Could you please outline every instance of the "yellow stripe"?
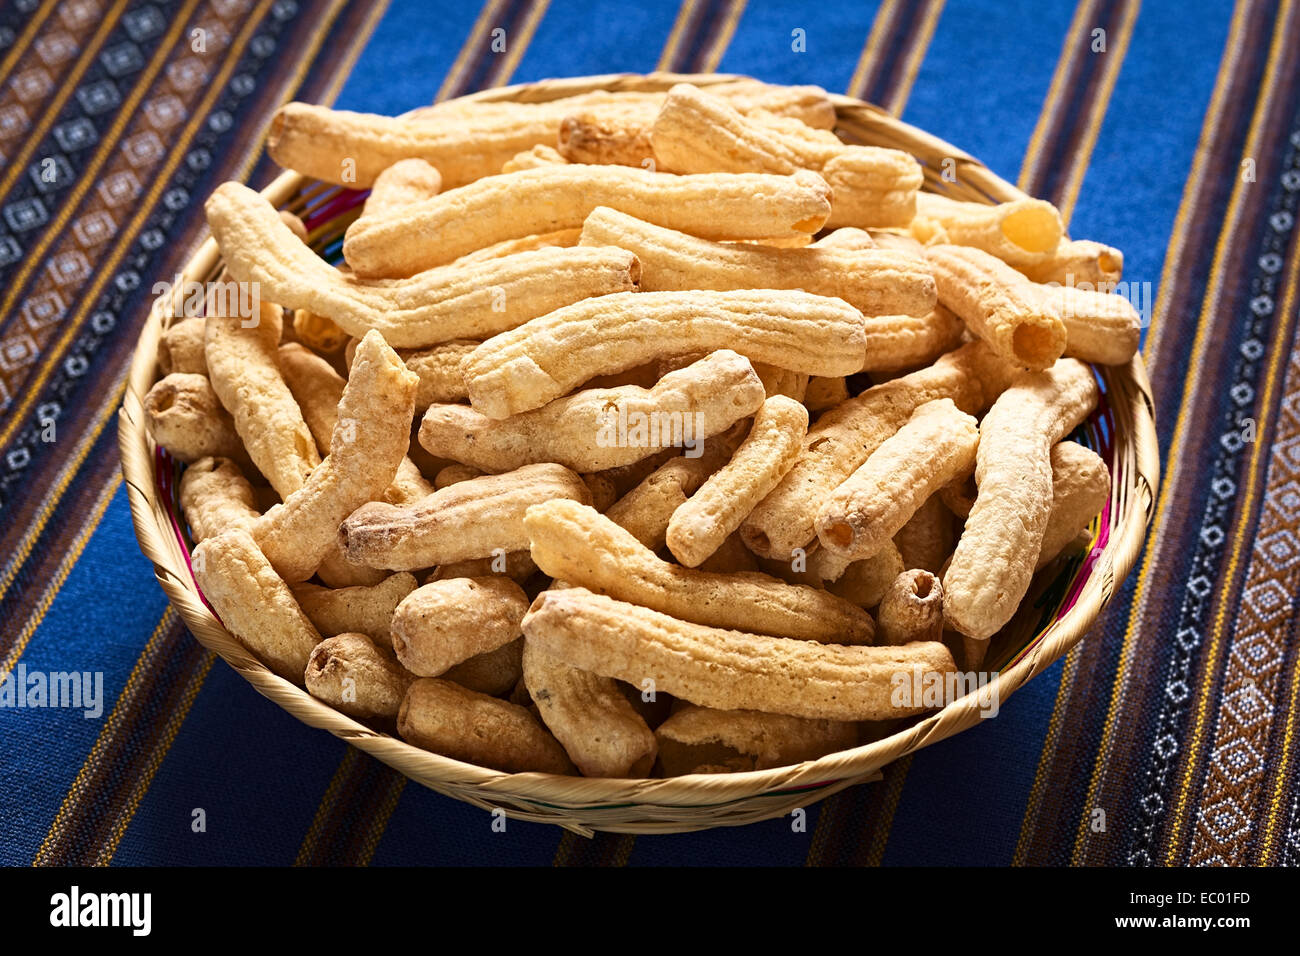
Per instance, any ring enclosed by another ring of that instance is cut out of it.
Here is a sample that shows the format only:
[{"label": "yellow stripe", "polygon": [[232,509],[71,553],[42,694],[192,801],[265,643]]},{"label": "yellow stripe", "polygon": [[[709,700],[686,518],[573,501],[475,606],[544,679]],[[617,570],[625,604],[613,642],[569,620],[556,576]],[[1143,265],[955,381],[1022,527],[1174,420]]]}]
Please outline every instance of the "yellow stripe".
[{"label": "yellow stripe", "polygon": [[507,84],[517,68],[536,31],[538,25],[548,9],[550,0],[542,0],[531,5],[521,30],[519,37],[510,42],[506,57],[501,62],[501,69],[494,72],[490,86],[503,86]]},{"label": "yellow stripe", "polygon": [[435,98],[435,102],[440,102],[449,97],[459,84],[466,69],[470,58],[482,45],[492,22],[500,18],[500,11],[506,0],[491,0],[482,10],[475,22],[471,32],[440,86]]},{"label": "yellow stripe", "polygon": [[380,0],[373,3],[369,14],[359,31],[352,46],[339,65],[330,83],[325,87],[321,102],[331,106],[335,101],[377,26],[389,8],[390,0]]},{"label": "yellow stripe", "polygon": [[43,261],[43,257],[51,244],[59,237],[71,216],[78,211],[80,202],[86,193],[97,180],[98,173],[109,157],[116,154],[118,141],[129,123],[136,119],[138,106],[170,54],[198,0],[187,0],[186,6],[179,14],[128,98],[123,104],[109,130],[98,146],[89,164],[79,172],[76,185],[54,221],[44,232],[38,244],[24,254],[23,266],[8,287],[3,301],[0,305],[0,315],[8,315],[30,275]]},{"label": "yellow stripe", "polygon": [[[151,757],[149,765],[152,769],[145,784],[123,815],[114,831],[114,835],[105,848],[101,849],[101,858],[105,852],[110,860],[115,852],[117,845],[134,815],[135,810],[148,788],[148,781],[152,780],[153,774],[166,756],[180,724],[178,721],[175,730],[165,736]],[[303,58],[291,81],[295,90],[310,66],[313,58],[343,7],[342,2],[338,2],[331,9],[331,13],[326,17],[324,27],[315,32],[307,56]],[[185,700],[184,712],[188,712],[189,707],[204,684],[214,658],[209,652]],[[89,441],[83,443],[86,450],[93,446],[95,438],[102,429],[104,422],[120,403],[121,394],[125,386],[125,378],[115,393],[114,400],[107,404],[102,417]],[[150,647],[155,642],[152,638],[138,659],[127,685],[128,690],[150,655]],[[357,36],[355,49],[359,49],[373,30],[377,17],[372,16]],[[74,785],[74,791],[89,772],[98,756],[93,749]],[[255,162],[258,151],[252,150],[241,166],[245,173]],[[337,93],[339,83],[331,85],[325,97],[326,103],[332,103]],[[168,613],[173,613],[170,605],[154,634],[156,638],[165,625]],[[56,817],[56,823],[47,835],[43,848],[52,841],[59,822]],[[74,794],[70,791],[63,803],[68,806]],[[124,689],[123,697],[119,699],[119,707],[126,694]],[[69,471],[69,475],[77,473],[74,468]],[[115,481],[121,481],[120,475],[115,475]],[[350,54],[351,61],[355,61],[355,54]],[[98,527],[98,517],[94,523]]]},{"label": "yellow stripe", "polygon": [[90,42],[82,53],[72,71],[61,83],[60,89],[51,103],[42,107],[42,117],[35,130],[24,134],[25,142],[17,157],[7,160],[8,169],[0,181],[0,196],[7,195],[18,175],[27,168],[32,154],[42,143],[48,130],[58,118],[64,106],[75,90],[82,77],[90,65],[95,60],[100,48],[112,31],[126,6],[126,0],[119,0],[101,22]]},{"label": "yellow stripe", "polygon": [[1234,10],[1227,40],[1209,105],[1192,159],[1191,174],[1186,181],[1174,223],[1172,240],[1164,262],[1158,288],[1162,292],[1155,304],[1152,322],[1143,347],[1143,355],[1148,366],[1152,364],[1152,357],[1158,353],[1165,326],[1169,303],[1173,297],[1170,291],[1183,275],[1182,262],[1187,239],[1186,231],[1191,212],[1204,192],[1206,170],[1214,142],[1219,138],[1228,88],[1238,71],[1245,42],[1247,15],[1253,9],[1251,0],[1238,0]]},{"label": "yellow stripe", "polygon": [[886,107],[894,116],[901,116],[911,93],[917,75],[930,45],[940,17],[945,5],[945,0],[934,0],[929,5],[917,36],[917,40],[906,59],[903,76],[897,88]]},{"label": "yellow stripe", "polygon": [[1291,754],[1295,746],[1297,716],[1300,711],[1300,666],[1292,667],[1292,678],[1289,702],[1281,751],[1281,765],[1273,775],[1275,782],[1269,801],[1269,810],[1261,842],[1262,846],[1260,866],[1276,866],[1282,843],[1276,836],[1279,825],[1285,788],[1290,779]]},{"label": "yellow stripe", "polygon": [[898,15],[899,7],[898,0],[884,0],[878,8],[870,31],[848,86],[847,95],[862,99],[866,98],[868,78],[878,59],[886,36],[892,32],[894,21]]},{"label": "yellow stripe", "polygon": [[56,0],[45,0],[35,14],[28,22],[23,31],[0,63],[0,83],[7,81],[18,60],[26,50],[42,25],[56,6]]},{"label": "yellow stripe", "polygon": [[701,58],[699,72],[710,73],[716,71],[717,67],[731,42],[741,16],[746,6],[746,0],[732,0],[728,8],[728,12],[720,30],[717,34],[715,40]]},{"label": "yellow stripe", "polygon": [[[1241,563],[1250,521],[1258,494],[1257,483],[1266,443],[1262,438],[1267,434],[1272,403],[1278,386],[1282,360],[1289,357],[1291,318],[1295,309],[1297,287],[1300,282],[1300,243],[1296,243],[1288,267],[1290,274],[1281,311],[1278,332],[1274,337],[1263,397],[1259,405],[1259,421],[1248,468],[1245,498],[1238,510],[1234,523],[1233,541],[1227,569],[1220,580],[1231,583]],[[1211,704],[1211,688],[1219,672],[1216,662],[1224,635],[1228,604],[1227,600],[1219,600],[1217,607],[1200,687],[1195,693],[1195,718],[1190,744],[1183,751],[1187,756],[1182,782],[1178,789],[1168,841],[1167,864],[1172,866],[1183,846],[1183,825],[1199,758],[1199,749],[1204,737]]]},{"label": "yellow stripe", "polygon": [[126,712],[133,704],[145,671],[145,663],[154,656],[166,630],[178,620],[174,609],[169,603],[129,676],[108,718],[105,722],[90,752],[68,791],[33,861],[33,867],[53,864],[50,855],[56,841],[62,834],[68,819],[87,795],[86,788],[91,773],[102,763],[106,749],[112,740],[120,731]]},{"label": "yellow stripe", "polygon": [[35,381],[24,384],[24,398],[11,413],[12,419],[0,435],[0,448],[6,444],[39,396],[57,361],[78,331],[81,320],[96,302],[100,293],[130,248],[135,238],[206,116],[227,82],[251,36],[254,27],[262,19],[272,0],[260,0],[257,13],[246,20],[236,45],[232,47],[234,55],[228,56],[217,76],[211,83],[197,110],[193,112],[180,139],[173,147],[161,172],[155,175],[152,187],[147,195],[138,205],[136,215],[126,230],[115,239],[113,250],[106,262],[100,265],[96,279],[89,291],[81,296],[81,305],[73,318],[65,323],[65,331],[51,353],[43,359],[42,368]]},{"label": "yellow stripe", "polygon": [[1099,93],[1090,105],[1088,121],[1078,146],[1073,152],[1060,198],[1057,204],[1064,224],[1068,227],[1105,116],[1132,37],[1133,27],[1140,9],[1140,0],[1133,0],[1125,5],[1125,13],[1117,31],[1113,47],[1106,54]]},{"label": "yellow stripe", "polygon": [[216,655],[205,649],[202,664],[193,677],[176,709],[168,714],[162,738],[158,746],[153,750],[145,767],[135,781],[126,806],[116,822],[104,847],[100,851],[93,865],[106,866],[110,864],[130,823],[133,819],[144,796],[149,790],[163,759],[168,753],[216,659]]},{"label": "yellow stripe", "polygon": [[371,820],[361,854],[356,862],[360,866],[369,866],[379,843],[397,806],[408,779],[392,770],[395,777],[388,786],[388,791],[379,805],[372,810],[370,816]]},{"label": "yellow stripe", "polygon": [[663,71],[671,69],[672,65],[681,45],[683,36],[687,26],[693,19],[700,0],[686,0],[681,5],[667,41],[656,66],[656,70]]},{"label": "yellow stripe", "polygon": [[[1102,745],[1098,750],[1083,807],[1093,806],[1108,764],[1116,718],[1127,682],[1129,663],[1133,656],[1137,623],[1145,607],[1147,589],[1155,560],[1161,552],[1169,503],[1182,475],[1181,450],[1187,435],[1190,397],[1198,392],[1200,373],[1212,317],[1216,314],[1224,276],[1223,261],[1230,239],[1235,239],[1241,213],[1241,183],[1239,177],[1233,190],[1226,219],[1217,241],[1206,294],[1198,321],[1190,357],[1186,366],[1190,373],[1185,379],[1172,441],[1166,457],[1168,473],[1161,487],[1130,611],[1102,734]],[[1276,76],[1267,70],[1276,65],[1284,33],[1279,27],[1273,35],[1264,80],[1266,85],[1257,98],[1244,155],[1254,155],[1258,145],[1266,102],[1271,102]],[[1085,814],[1079,821],[1072,861],[1079,864],[1085,852],[1088,819]],[[1284,8],[1291,9],[1291,0],[1284,0]]]},{"label": "yellow stripe", "polygon": [[93,507],[90,518],[85,522],[71,546],[59,564],[54,576],[47,586],[40,599],[0,666],[0,673],[9,672],[24,652],[32,636],[40,624],[75,563],[80,556],[122,481],[121,474],[115,474],[114,479],[108,483]]},{"label": "yellow stripe", "polygon": [[1055,700],[1030,793],[1013,857],[1012,865],[1021,867],[1025,864],[1045,789],[1046,781],[1058,744],[1065,705],[1075,681],[1082,650],[1081,645],[1076,645],[1067,655]]},{"label": "yellow stripe", "polygon": [[339,794],[345,782],[356,772],[356,768],[361,758],[360,751],[349,745],[345,749],[345,753],[330,782],[302,843],[294,865],[299,866],[309,865],[329,818],[330,812],[337,802]]},{"label": "yellow stripe", "polygon": [[1065,38],[1042,109],[1026,150],[1018,182],[1018,187],[1025,191],[1037,176],[1039,166],[1043,158],[1044,144],[1057,110],[1064,97],[1066,79],[1077,56],[1088,47],[1083,42],[1086,31],[1095,16],[1095,0],[1082,0],[1078,4]]}]

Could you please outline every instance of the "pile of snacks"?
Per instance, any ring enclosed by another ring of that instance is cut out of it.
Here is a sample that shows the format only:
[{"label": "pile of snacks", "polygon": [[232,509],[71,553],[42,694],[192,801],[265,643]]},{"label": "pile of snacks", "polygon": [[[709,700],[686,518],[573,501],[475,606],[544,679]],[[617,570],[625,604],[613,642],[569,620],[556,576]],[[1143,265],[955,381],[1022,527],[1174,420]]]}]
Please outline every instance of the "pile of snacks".
[{"label": "pile of snacks", "polygon": [[921,192],[922,167],[904,151],[842,144],[824,91],[743,80],[658,93],[593,93],[542,103],[444,103],[396,120],[289,103],[275,116],[268,149],[280,164],[322,181],[371,191],[334,267],[310,249],[303,223],[237,182],[220,185],[205,206],[225,267],[199,311],[165,330],[145,411],[150,434],[186,467],[178,491],[192,539],[194,578],[228,630],[274,672],[343,712],[440,754],[503,771],[623,777],[768,769],[853,747],[934,706],[893,694],[899,674],[947,675],[980,668],[989,640],[1013,617],[1037,569],[1074,548],[1109,496],[1109,471],[1097,454],[1067,439],[1099,402],[1091,363],[1125,364],[1138,348],[1139,315],[1123,297],[1109,293],[1123,264],[1117,249],[1065,237],[1057,210],[1038,199],[983,206]]}]

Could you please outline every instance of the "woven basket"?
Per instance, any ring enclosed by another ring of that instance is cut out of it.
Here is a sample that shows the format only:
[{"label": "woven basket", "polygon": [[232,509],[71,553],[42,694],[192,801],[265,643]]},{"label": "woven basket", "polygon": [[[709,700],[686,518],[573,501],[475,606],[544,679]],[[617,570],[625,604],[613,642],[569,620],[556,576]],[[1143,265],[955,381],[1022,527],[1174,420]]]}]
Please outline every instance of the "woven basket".
[{"label": "woven basket", "polygon": [[[858,783],[879,779],[882,766],[970,727],[982,718],[975,694],[968,695],[869,744],[801,764],[765,771],[659,779],[592,779],[534,773],[508,774],[478,767],[424,751],[349,718],[271,673],[224,629],[200,596],[188,564],[189,543],[174,495],[180,466],[152,442],[143,423],[142,399],[158,377],[155,359],[159,339],[175,311],[174,302],[157,302],[139,338],[120,415],[119,442],[134,523],[141,546],[166,594],[198,640],[225,660],[259,692],[307,724],[331,732],[433,790],[489,810],[499,808],[515,819],[554,823],[585,836],[596,830],[632,833],[668,833],[742,824],[783,815]],[[1096,369],[1103,392],[1100,408],[1074,437],[1100,452],[1110,465],[1113,486],[1109,504],[1093,525],[1093,547],[1086,555],[1060,560],[1039,573],[1016,618],[992,641],[985,667],[1000,672],[994,683],[1001,701],[1079,642],[1138,559],[1153,506],[1159,466],[1149,382],[1139,355],[1127,366]],[[846,142],[904,149],[924,163],[928,187],[962,199],[994,203],[1024,196],[973,157],[871,105],[835,95],[839,134]],[[344,229],[356,216],[363,195],[285,172],[263,192],[275,206],[296,212],[307,222],[313,247],[336,261]],[[735,76],[654,74],[572,78],[483,91],[465,100],[538,102],[596,90],[658,91],[684,80],[704,87]],[[220,267],[219,250],[209,237],[185,267],[184,281],[208,282]],[[956,184],[939,178],[944,159],[956,163]]]}]

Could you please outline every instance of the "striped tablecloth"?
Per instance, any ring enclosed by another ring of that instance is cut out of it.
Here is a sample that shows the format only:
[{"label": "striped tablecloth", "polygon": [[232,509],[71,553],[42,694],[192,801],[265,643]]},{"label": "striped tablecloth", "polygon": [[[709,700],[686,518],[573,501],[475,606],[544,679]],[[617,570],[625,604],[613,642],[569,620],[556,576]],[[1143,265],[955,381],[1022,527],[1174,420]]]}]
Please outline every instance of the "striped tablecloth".
[{"label": "striped tablecloth", "polygon": [[[872,2],[545,0],[343,2],[336,0],[7,0],[0,20],[0,670],[102,672],[101,713],[0,707],[0,863],[144,863],[1291,864],[1300,852],[1297,597],[1300,560],[1300,350],[1295,349],[1300,253],[1300,11],[1294,1],[934,0]],[[129,356],[156,281],[174,274],[201,234],[201,198],[228,177],[263,185],[275,171],[261,153],[263,127],[278,103],[292,98],[389,113],[482,87],[554,76],[656,69],[733,71],[863,96],[983,158],[996,172],[1060,206],[1073,233],[1123,247],[1128,280],[1155,294],[1144,352],[1152,372],[1165,477],[1145,557],[1087,641],[1006,703],[999,718],[887,768],[882,782],[844,792],[810,810],[806,833],[781,821],[690,836],[583,839],[515,821],[496,834],[486,813],[435,795],[271,706],[191,638],[168,606],[136,546],[118,467],[114,424]]]}]

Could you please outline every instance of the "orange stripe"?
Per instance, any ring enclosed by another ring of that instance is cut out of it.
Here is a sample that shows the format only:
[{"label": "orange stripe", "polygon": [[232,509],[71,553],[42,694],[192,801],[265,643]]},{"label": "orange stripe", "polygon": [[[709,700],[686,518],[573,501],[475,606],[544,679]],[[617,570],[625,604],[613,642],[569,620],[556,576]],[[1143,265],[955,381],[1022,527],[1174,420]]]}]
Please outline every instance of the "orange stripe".
[{"label": "orange stripe", "polygon": [[929,3],[918,33],[916,42],[909,52],[904,65],[903,75],[897,88],[889,99],[887,107],[894,116],[901,116],[908,100],[920,68],[930,45],[945,4],[945,0],[935,0]]},{"label": "orange stripe", "polygon": [[44,22],[56,6],[56,0],[44,0],[40,7],[26,25],[18,38],[0,63],[0,83],[6,82],[19,59],[29,46]]}]

